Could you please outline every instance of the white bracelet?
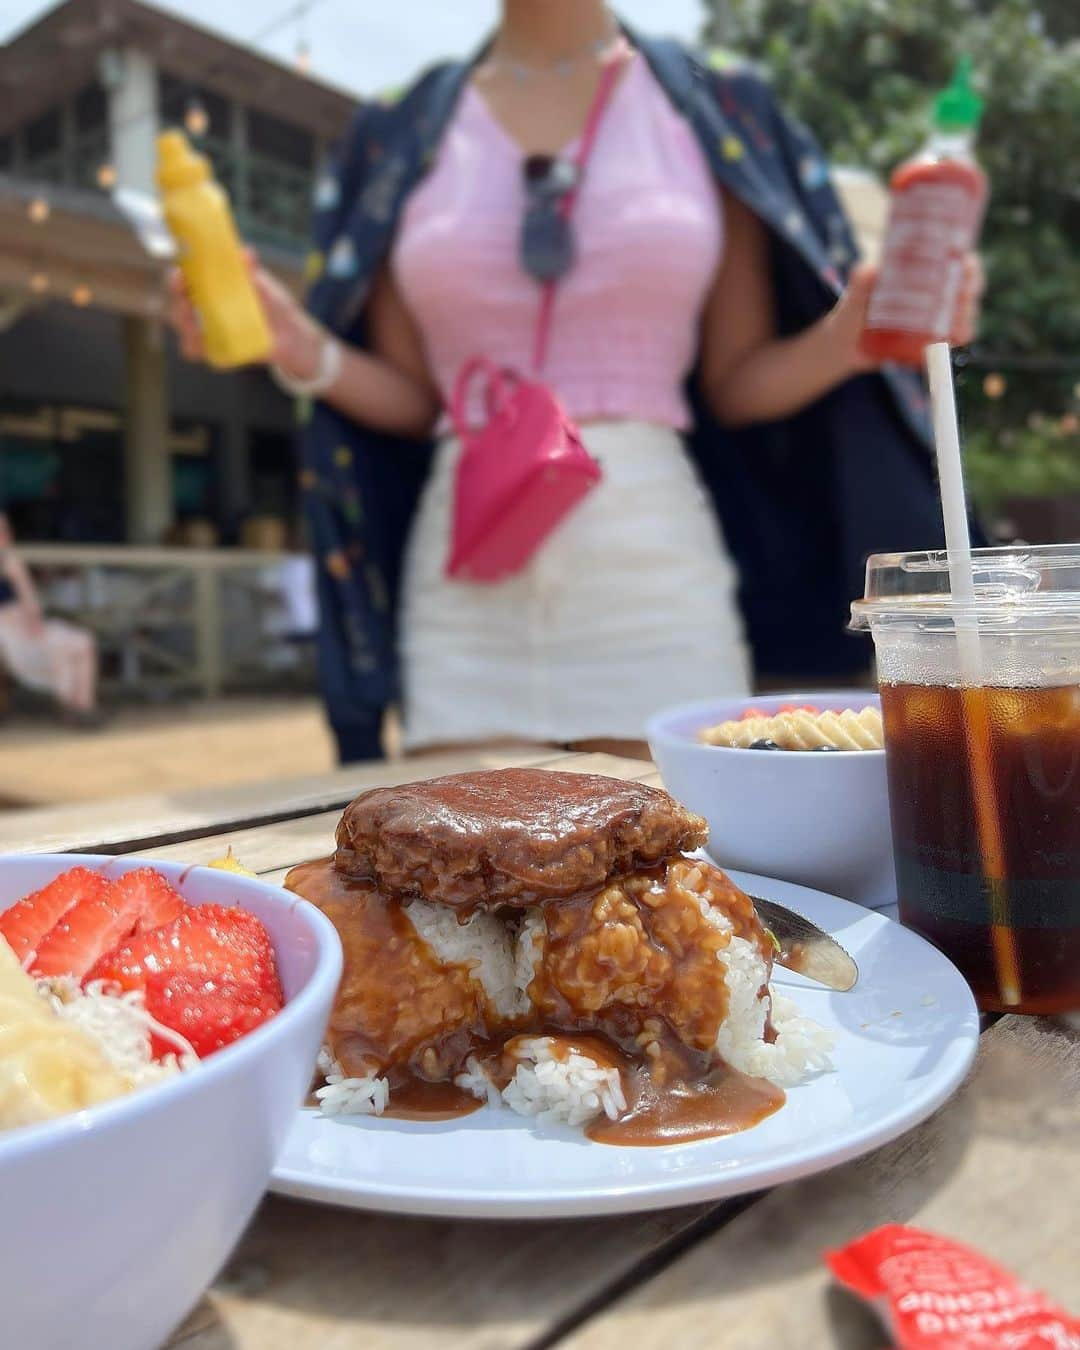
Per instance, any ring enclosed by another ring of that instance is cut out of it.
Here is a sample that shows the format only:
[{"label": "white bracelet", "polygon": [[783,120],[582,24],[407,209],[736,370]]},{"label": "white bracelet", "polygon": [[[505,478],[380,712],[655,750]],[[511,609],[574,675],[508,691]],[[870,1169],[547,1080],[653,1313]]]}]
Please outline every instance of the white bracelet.
[{"label": "white bracelet", "polygon": [[318,397],[333,385],[341,373],[343,362],[342,344],[335,338],[328,334],[323,337],[316,373],[307,379],[294,377],[273,363],[269,368],[274,381],[285,393],[295,397]]}]

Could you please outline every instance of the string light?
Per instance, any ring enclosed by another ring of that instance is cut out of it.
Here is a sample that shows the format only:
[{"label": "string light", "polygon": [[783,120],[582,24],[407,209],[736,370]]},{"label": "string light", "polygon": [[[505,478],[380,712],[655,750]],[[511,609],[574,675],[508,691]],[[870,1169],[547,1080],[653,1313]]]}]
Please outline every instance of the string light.
[{"label": "string light", "polygon": [[117,172],[114,165],[108,162],[100,164],[96,172],[96,180],[99,187],[105,190],[111,189],[117,183]]},{"label": "string light", "polygon": [[1005,377],[999,373],[991,373],[986,376],[983,382],[983,391],[986,397],[992,399],[997,399],[1002,397],[1007,387]]},{"label": "string light", "polygon": [[190,100],[185,110],[184,119],[185,128],[191,135],[198,138],[205,135],[209,127],[210,121],[208,112],[202,102],[197,97]]},{"label": "string light", "polygon": [[30,275],[28,285],[32,293],[37,294],[44,294],[49,288],[49,280],[46,274],[40,272],[36,272]]},{"label": "string light", "polygon": [[306,20],[308,11],[310,7],[310,0],[300,0],[296,7],[296,18],[297,22],[296,33],[295,66],[299,72],[306,74],[311,70],[311,54],[307,34]]},{"label": "string light", "polygon": [[90,305],[93,299],[93,293],[90,287],[86,284],[80,283],[74,287],[71,293],[71,302],[78,307],[86,307]]},{"label": "string light", "polygon": [[29,202],[27,212],[29,219],[36,224],[41,224],[48,220],[51,210],[49,202],[44,197],[36,197]]}]

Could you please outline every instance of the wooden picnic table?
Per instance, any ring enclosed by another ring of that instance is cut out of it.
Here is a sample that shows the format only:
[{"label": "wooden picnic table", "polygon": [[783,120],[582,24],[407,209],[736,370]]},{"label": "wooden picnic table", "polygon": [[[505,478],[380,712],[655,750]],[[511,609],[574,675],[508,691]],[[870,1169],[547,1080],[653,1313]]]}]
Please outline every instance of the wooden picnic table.
[{"label": "wooden picnic table", "polygon": [[[888,1220],[918,1224],[971,1243],[1075,1310],[1080,1308],[1080,1265],[1075,1254],[1080,1191],[1080,1032],[1056,1021],[1008,1016],[987,1027],[974,1070],[962,1090],[929,1121],[890,1145],[832,1171],[756,1196],[639,1216],[513,1223],[414,1219],[342,1210],[268,1196],[217,1283],[169,1343],[170,1350],[577,1350],[879,1350],[885,1337],[867,1311],[830,1287],[820,1254]],[[128,804],[110,820],[73,811],[13,813],[1,819],[7,848],[126,852],[205,863],[231,846],[245,863],[272,881],[297,862],[328,853],[341,805],[363,787],[469,768],[520,762],[658,781],[649,764],[595,755],[566,756],[526,747],[348,768],[326,777],[219,794],[202,805],[189,796],[173,818],[166,800]]]}]

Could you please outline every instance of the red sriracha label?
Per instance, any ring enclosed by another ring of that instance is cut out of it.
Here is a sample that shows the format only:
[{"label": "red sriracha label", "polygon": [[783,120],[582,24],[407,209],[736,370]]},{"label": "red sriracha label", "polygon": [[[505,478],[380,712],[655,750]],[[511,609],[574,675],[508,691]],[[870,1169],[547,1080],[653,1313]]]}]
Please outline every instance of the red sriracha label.
[{"label": "red sriracha label", "polygon": [[900,1225],[885,1225],[837,1251],[826,1253],[825,1260],[839,1283],[878,1307],[894,1338],[895,1350],[1080,1350],[1080,1323],[1044,1295],[1021,1284],[1005,1269],[966,1246],[925,1231]]}]

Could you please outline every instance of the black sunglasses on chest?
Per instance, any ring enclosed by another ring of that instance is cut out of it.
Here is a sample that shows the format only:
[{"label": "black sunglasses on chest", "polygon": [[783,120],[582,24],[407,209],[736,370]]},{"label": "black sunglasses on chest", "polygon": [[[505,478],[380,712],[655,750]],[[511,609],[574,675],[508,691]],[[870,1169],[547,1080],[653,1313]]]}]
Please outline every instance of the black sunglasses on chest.
[{"label": "black sunglasses on chest", "polygon": [[563,278],[575,262],[576,248],[570,218],[596,137],[603,112],[611,97],[623,63],[615,54],[601,66],[598,84],[588,111],[575,159],[560,155],[536,154],[527,156],[523,163],[525,210],[521,229],[519,253],[521,265],[528,275],[549,286]]},{"label": "black sunglasses on chest", "polygon": [[525,271],[538,282],[547,283],[559,280],[567,274],[575,261],[576,251],[573,231],[565,206],[567,194],[577,187],[581,176],[579,166],[573,161],[556,155],[534,154],[526,157],[523,163],[523,172],[526,203],[520,238],[520,261]]}]

